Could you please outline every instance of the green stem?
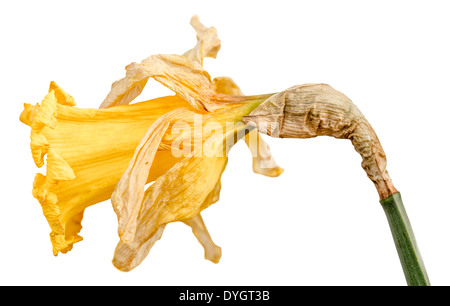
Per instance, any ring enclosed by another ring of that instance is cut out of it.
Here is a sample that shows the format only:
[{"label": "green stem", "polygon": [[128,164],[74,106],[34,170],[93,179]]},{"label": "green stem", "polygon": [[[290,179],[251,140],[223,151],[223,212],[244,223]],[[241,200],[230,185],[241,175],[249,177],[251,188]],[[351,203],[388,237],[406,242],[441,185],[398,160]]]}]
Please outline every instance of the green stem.
[{"label": "green stem", "polygon": [[387,217],[388,221],[395,244],[404,273],[408,286],[429,286],[430,284],[423,261],[420,254],[414,235],[411,225],[402,202],[401,196],[399,192],[397,192],[385,199],[380,201]]}]

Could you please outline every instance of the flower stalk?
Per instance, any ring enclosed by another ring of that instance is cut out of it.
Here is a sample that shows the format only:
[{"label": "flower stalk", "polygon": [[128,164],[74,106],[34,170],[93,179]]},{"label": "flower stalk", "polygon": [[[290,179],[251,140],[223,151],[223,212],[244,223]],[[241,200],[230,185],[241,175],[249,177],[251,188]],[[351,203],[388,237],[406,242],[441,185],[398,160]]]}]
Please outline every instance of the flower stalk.
[{"label": "flower stalk", "polygon": [[429,286],[430,284],[424,264],[408,217],[402,201],[401,195],[398,191],[387,198],[380,201],[386,215],[402,267],[408,286]]}]

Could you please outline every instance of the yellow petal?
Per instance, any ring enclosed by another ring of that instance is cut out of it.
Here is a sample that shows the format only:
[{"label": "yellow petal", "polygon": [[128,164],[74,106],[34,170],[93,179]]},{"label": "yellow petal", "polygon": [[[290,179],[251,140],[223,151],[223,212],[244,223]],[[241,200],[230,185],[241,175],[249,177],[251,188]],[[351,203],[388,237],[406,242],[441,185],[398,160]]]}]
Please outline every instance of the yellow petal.
[{"label": "yellow petal", "polygon": [[32,123],[34,119],[34,115],[36,111],[37,108],[39,108],[39,104],[35,105],[27,104],[29,103],[24,103],[24,109],[20,115],[20,118],[19,118],[21,122],[29,126],[31,126]]},{"label": "yellow petal", "polygon": [[[126,244],[123,240],[120,240],[114,252],[113,265],[120,270],[125,272],[133,269],[141,263],[149,253],[154,244],[161,238],[167,224],[162,224],[151,237],[146,240],[136,239]],[[204,249],[205,253],[205,258],[215,263],[218,263],[221,257],[221,248],[215,244],[211,238],[207,229],[199,212],[199,214],[190,219],[182,221],[187,225],[191,227],[193,233]],[[220,180],[215,188],[205,200],[205,206],[208,206],[218,201],[218,193],[220,190]],[[148,209],[147,205],[149,204],[150,198],[154,190],[154,186],[150,186],[145,193],[141,210]]]},{"label": "yellow petal", "polygon": [[48,94],[44,98],[41,103],[39,111],[34,113],[34,117],[32,123],[32,127],[36,132],[40,132],[43,128],[47,126],[47,127],[54,128],[56,124],[56,116],[57,102],[54,90],[50,90]]},{"label": "yellow petal", "polygon": [[[155,241],[154,235],[160,235],[161,226],[171,222],[188,220],[197,217],[201,211],[209,206],[217,197],[217,185],[226,166],[227,160],[226,154],[231,145],[244,136],[247,128],[242,125],[225,134],[216,137],[216,145],[203,148],[203,154],[200,158],[195,152],[189,157],[179,162],[163,175],[158,178],[147,192],[144,200],[140,205],[139,214],[135,214],[136,220],[129,222],[135,226],[133,240],[125,242],[122,238],[116,249],[113,263],[120,270],[128,271],[132,269],[142,261],[150,250],[148,241]],[[206,152],[206,150],[214,150],[214,152]]]},{"label": "yellow petal", "polygon": [[[21,121],[31,126],[31,149],[33,158],[38,168],[46,162],[46,175],[37,173],[33,185],[33,194],[39,201],[52,231],[50,235],[54,254],[69,251],[74,243],[82,239],[79,235],[84,209],[89,206],[108,199],[111,195],[116,184],[127,167],[137,145],[149,126],[162,115],[176,108],[190,106],[177,96],[161,98],[131,105],[114,107],[107,109],[80,109],[70,106],[75,102],[55,84],[51,84],[49,93],[39,105],[32,106],[27,103],[20,117]],[[169,169],[180,160],[168,152],[156,152],[155,161],[150,170],[153,174],[146,177],[147,181],[152,180]]]},{"label": "yellow petal", "polygon": [[[111,199],[114,208],[118,217],[119,229],[118,228],[119,235],[123,241],[127,242],[132,240],[134,236],[136,228],[136,217],[144,195],[146,179],[149,174],[149,170],[154,161],[155,153],[159,150],[173,152],[180,149],[173,146],[178,137],[173,132],[174,125],[181,122],[185,124],[188,134],[182,133],[184,140],[180,141],[183,145],[183,150],[187,148],[191,149],[188,155],[200,152],[207,155],[209,151],[201,152],[202,146],[209,146],[214,147],[210,140],[214,139],[213,135],[218,135],[222,136],[228,127],[228,124],[240,121],[243,115],[249,112],[255,106],[250,103],[245,104],[235,104],[226,109],[204,114],[183,108],[174,110],[162,116],[151,125],[136,148],[134,154],[116,187],[113,195]],[[157,179],[157,174],[150,171],[150,175]],[[172,129],[168,128],[172,125]]]},{"label": "yellow petal", "polygon": [[52,81],[50,84],[49,92],[53,90],[55,94],[55,96],[59,104],[61,104],[70,106],[74,106],[77,104],[76,103],[73,97],[64,91],[56,82]]},{"label": "yellow petal", "polygon": [[213,83],[214,91],[217,93],[225,94],[230,95],[242,96],[244,95],[239,86],[229,77],[217,77],[213,79]]},{"label": "yellow petal", "polygon": [[[132,241],[131,243],[124,243],[121,239],[115,249],[114,256],[112,262],[115,267],[120,270],[126,272],[131,270],[142,262],[148,254],[156,242],[161,238],[165,228],[166,224],[162,224],[156,231],[152,237],[141,243],[140,243],[138,247],[136,241]],[[153,190],[153,186],[150,186],[146,191],[144,197],[143,203],[146,203],[148,199],[151,195]]]},{"label": "yellow petal", "polygon": [[205,258],[215,263],[218,263],[221,257],[222,251],[221,253],[221,248],[214,243],[208,231],[200,214],[198,214],[192,218],[182,221],[186,224],[192,228],[193,233],[199,242],[203,247],[205,251]]},{"label": "yellow petal", "polygon": [[[134,241],[130,243],[125,243],[121,240],[118,244],[115,251],[113,261],[113,265],[120,270],[125,272],[131,270],[142,262],[149,253],[151,249],[158,240],[161,239],[163,232],[167,224],[162,224],[151,238],[141,244]],[[215,263],[219,263],[222,253],[221,248],[214,243],[208,231],[200,214],[194,217],[194,218],[182,221],[191,228],[193,233],[204,249],[205,253],[205,259],[209,260]],[[146,192],[146,197],[151,194],[152,186]]]},{"label": "yellow petal", "polygon": [[136,219],[144,194],[144,187],[147,181],[148,175],[160,143],[170,124],[173,119],[187,111],[184,109],[177,109],[162,116],[151,125],[136,148],[135,153],[129,163],[128,167],[117,184],[111,199],[114,208],[118,217],[119,225],[118,229],[120,238],[126,242],[133,239],[136,227]]},{"label": "yellow petal", "polygon": [[[174,142],[174,136],[169,128],[180,121],[185,124],[189,132],[186,136],[186,141],[183,141],[183,146],[195,149],[201,148],[207,140],[214,139],[213,135],[217,134],[222,135],[226,128],[227,122],[232,123],[240,120],[242,110],[248,109],[248,105],[236,107],[214,113],[203,114],[190,110],[181,108],[170,112],[162,116],[151,125],[136,148],[135,153],[117,185],[111,198],[112,203],[118,217],[118,229],[119,235],[124,242],[128,242],[133,239],[136,229],[136,219],[144,194],[146,181],[150,168],[154,162],[154,157],[158,149],[165,150],[172,149]],[[215,130],[206,128],[215,122]],[[156,174],[150,171],[150,175],[157,178]]]}]

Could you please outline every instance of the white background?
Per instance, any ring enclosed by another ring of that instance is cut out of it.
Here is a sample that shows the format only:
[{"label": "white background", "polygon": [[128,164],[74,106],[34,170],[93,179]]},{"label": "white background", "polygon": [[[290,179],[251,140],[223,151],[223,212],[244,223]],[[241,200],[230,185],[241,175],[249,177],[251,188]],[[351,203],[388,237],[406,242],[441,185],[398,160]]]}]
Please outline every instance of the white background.
[{"label": "white background", "polygon": [[[286,170],[279,178],[267,178],[252,173],[250,154],[242,141],[232,150],[222,181],[221,200],[203,212],[204,219],[215,242],[222,247],[223,255],[219,265],[203,259],[203,250],[183,223],[170,223],[161,239],[141,265],[129,273],[117,271],[110,262],[118,239],[116,218],[109,200],[86,209],[81,235],[85,238],[68,254],[52,255],[48,226],[38,202],[31,195],[32,182],[37,169],[32,161],[29,146],[30,129],[17,120],[24,104],[40,102],[47,92],[50,81],[54,80],[76,99],[78,107],[97,108],[109,91],[112,82],[123,77],[125,65],[158,53],[182,53],[196,45],[195,33],[188,23],[192,15],[197,14],[206,26],[216,26],[223,45],[216,59],[205,59],[204,66],[211,76],[231,76],[247,95],[277,92],[299,83],[326,82],[351,98],[373,125],[387,154],[389,172],[397,189],[401,191],[432,285],[449,285],[450,264],[449,135],[450,94],[448,89],[450,78],[449,6],[446,1],[127,1],[3,1],[0,6],[1,146],[0,261],[2,265],[0,284],[9,285],[400,285],[406,284],[383,210],[378,202],[378,194],[360,166],[361,159],[349,142],[326,137],[304,140],[266,138],[278,163]],[[138,101],[169,94],[169,90],[151,80]]]}]

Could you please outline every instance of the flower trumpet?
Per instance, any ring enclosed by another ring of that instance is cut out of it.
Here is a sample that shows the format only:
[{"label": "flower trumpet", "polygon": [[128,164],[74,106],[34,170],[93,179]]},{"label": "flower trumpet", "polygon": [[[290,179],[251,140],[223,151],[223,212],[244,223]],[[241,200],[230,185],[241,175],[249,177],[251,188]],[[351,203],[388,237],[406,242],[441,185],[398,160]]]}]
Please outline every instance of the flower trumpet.
[{"label": "flower trumpet", "polygon": [[[398,191],[395,188],[386,169],[386,157],[374,130],[359,110],[346,96],[325,84],[308,84],[292,87],[279,93],[245,96],[231,78],[219,77],[212,79],[202,66],[205,57],[215,58],[221,46],[215,27],[205,27],[195,15],[190,21],[197,34],[197,45],[181,55],[169,54],[152,55],[139,63],[133,62],[127,66],[125,77],[113,83],[110,91],[98,109],[82,109],[75,107],[75,100],[56,83],[51,81],[48,93],[39,105],[26,104],[19,120],[31,127],[31,153],[37,168],[46,164],[46,175],[37,173],[33,185],[33,195],[40,203],[51,230],[50,236],[54,255],[70,251],[75,243],[80,241],[81,222],[86,208],[110,198],[118,221],[119,242],[114,252],[113,265],[121,271],[130,271],[145,259],[155,242],[160,239],[167,224],[180,221],[191,227],[193,233],[205,250],[205,258],[216,263],[221,259],[221,249],[212,241],[201,215],[203,210],[219,200],[221,177],[228,162],[228,152],[237,141],[244,139],[251,152],[254,172],[271,177],[278,177],[284,171],[277,164],[259,133],[282,138],[303,138],[327,136],[350,140],[362,158],[362,166],[376,187],[389,222],[408,284],[430,284]],[[173,91],[174,95],[131,104],[147,84],[151,77]]]}]

